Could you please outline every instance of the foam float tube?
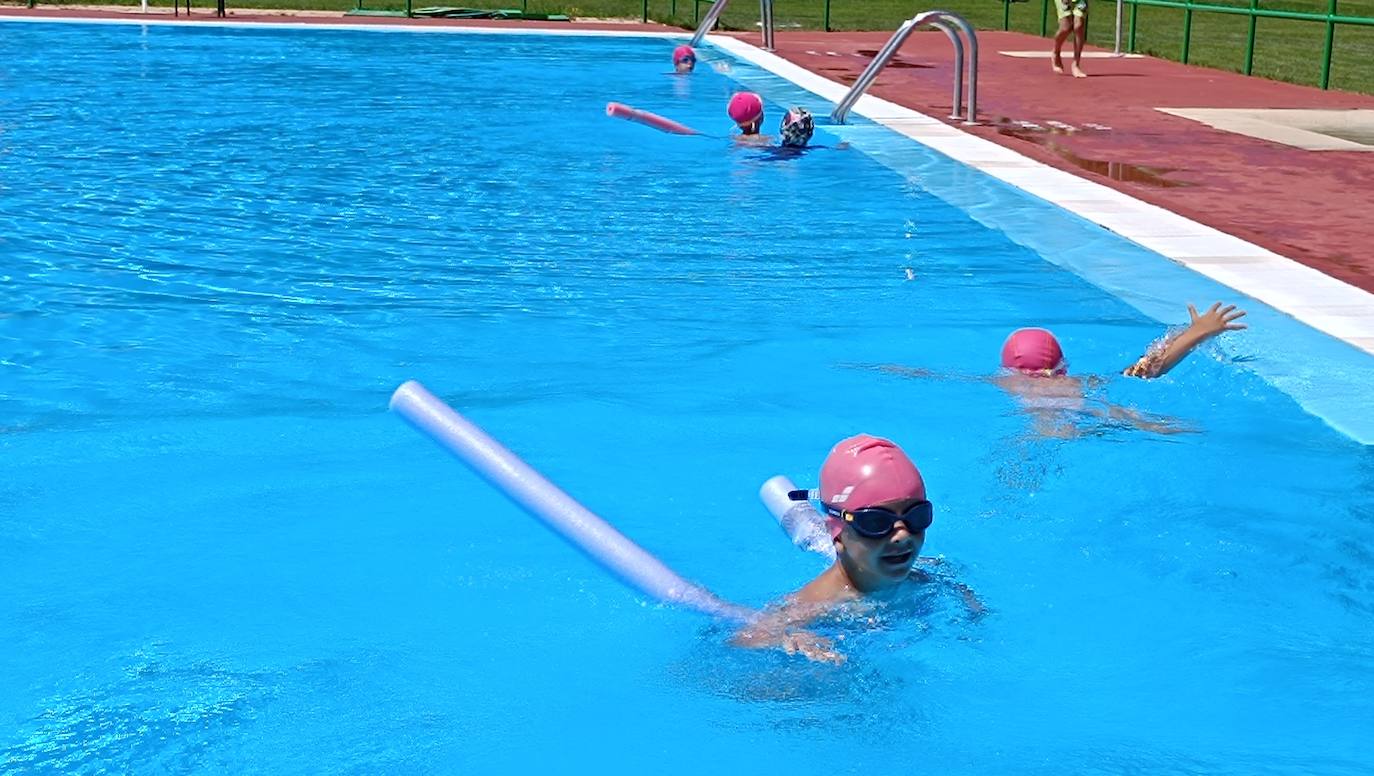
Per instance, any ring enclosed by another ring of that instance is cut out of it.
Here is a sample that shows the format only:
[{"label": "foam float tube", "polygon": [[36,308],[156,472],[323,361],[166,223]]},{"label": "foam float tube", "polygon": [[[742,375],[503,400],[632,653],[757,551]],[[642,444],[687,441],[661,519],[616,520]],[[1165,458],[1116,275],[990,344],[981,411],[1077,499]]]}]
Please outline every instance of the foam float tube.
[{"label": "foam float tube", "polygon": [[642,124],[669,133],[685,135],[700,135],[698,131],[670,119],[648,111],[641,110],[616,102],[612,102],[607,105],[606,112],[608,116],[627,120]]},{"label": "foam float tube", "polygon": [[824,516],[807,501],[794,501],[788,494],[798,489],[787,476],[779,475],[768,479],[760,489],[759,495],[765,506],[778,522],[782,529],[797,547],[823,555],[831,559],[835,557],[833,540]]},{"label": "foam float tube", "polygon": [[408,381],[394,390],[389,407],[456,456],[479,476],[631,587],[664,603],[686,607],[719,618],[740,622],[751,620],[757,612],[722,600],[703,587],[685,579],[549,481],[505,447],[415,381]]}]

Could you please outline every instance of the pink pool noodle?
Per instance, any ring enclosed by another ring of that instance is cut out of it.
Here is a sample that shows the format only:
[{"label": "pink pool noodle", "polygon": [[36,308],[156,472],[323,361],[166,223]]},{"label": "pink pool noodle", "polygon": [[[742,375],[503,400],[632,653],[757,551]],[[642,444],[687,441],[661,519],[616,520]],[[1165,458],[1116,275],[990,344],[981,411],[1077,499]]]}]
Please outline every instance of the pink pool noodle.
[{"label": "pink pool noodle", "polygon": [[695,130],[669,119],[650,112],[641,110],[616,102],[612,102],[607,105],[606,112],[608,116],[619,118],[643,124],[665,132],[684,135],[696,135],[700,133]]},{"label": "pink pool noodle", "polygon": [[390,408],[448,450],[491,485],[630,586],[665,603],[684,606],[712,616],[742,622],[754,618],[754,611],[723,601],[703,587],[687,581],[563,491],[414,380],[398,386],[390,401]]}]

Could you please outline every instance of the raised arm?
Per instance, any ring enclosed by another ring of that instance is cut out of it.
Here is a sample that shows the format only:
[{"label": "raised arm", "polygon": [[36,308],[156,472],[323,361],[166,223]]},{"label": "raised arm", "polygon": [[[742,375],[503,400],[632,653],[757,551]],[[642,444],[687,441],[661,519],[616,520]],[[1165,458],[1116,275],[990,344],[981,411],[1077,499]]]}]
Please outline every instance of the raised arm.
[{"label": "raised arm", "polygon": [[1134,364],[1123,371],[1124,375],[1148,379],[1164,375],[1180,362],[1197,346],[1223,332],[1246,329],[1246,325],[1234,322],[1247,314],[1233,305],[1223,307],[1220,302],[1214,304],[1200,316],[1192,304],[1187,305],[1191,320],[1188,327],[1167,339],[1161,344],[1152,348]]}]

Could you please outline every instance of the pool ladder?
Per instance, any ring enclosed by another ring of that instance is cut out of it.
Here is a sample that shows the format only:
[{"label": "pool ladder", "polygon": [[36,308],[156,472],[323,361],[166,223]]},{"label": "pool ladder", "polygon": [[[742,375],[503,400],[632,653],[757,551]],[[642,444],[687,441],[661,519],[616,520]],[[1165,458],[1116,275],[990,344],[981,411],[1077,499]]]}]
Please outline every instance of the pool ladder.
[{"label": "pool ladder", "polygon": [[[930,26],[942,30],[954,45],[955,65],[951,119],[959,119],[962,105],[962,89],[964,69],[964,47],[960,33],[967,37],[969,55],[967,72],[968,82],[968,96],[966,124],[976,124],[978,52],[977,38],[973,27],[961,15],[941,10],[931,10],[919,14],[903,23],[873,59],[831,114],[834,123],[843,123],[852,107],[866,91],[912,33],[919,27]],[[725,0],[718,0],[717,5],[723,5]]]},{"label": "pool ladder", "polygon": [[[719,17],[728,4],[729,0],[716,0],[701,21],[690,42],[691,47],[698,47],[705,35],[713,29]],[[774,33],[773,0],[760,0],[760,11],[763,40],[763,49],[767,51],[774,51]]]}]

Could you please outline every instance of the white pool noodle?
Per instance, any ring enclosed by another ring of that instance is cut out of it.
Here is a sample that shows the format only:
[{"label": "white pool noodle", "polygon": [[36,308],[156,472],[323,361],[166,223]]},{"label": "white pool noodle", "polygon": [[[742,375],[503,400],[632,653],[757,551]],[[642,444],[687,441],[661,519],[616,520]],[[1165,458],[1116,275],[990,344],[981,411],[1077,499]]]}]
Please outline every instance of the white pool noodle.
[{"label": "white pool noodle", "polygon": [[684,606],[717,617],[737,621],[750,620],[756,612],[722,600],[703,587],[687,581],[563,491],[414,380],[397,387],[389,407],[454,454],[478,475],[630,586],[665,603]]}]

